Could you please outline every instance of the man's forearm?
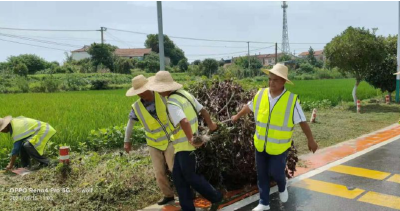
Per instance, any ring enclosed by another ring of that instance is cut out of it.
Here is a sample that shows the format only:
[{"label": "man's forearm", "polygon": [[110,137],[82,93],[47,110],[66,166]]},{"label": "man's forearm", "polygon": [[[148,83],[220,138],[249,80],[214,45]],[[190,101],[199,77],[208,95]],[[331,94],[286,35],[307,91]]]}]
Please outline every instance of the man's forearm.
[{"label": "man's forearm", "polygon": [[127,143],[125,142],[130,142],[130,137],[131,139],[133,129],[134,121],[135,120],[130,119],[129,120],[126,127],[124,142]]},{"label": "man's forearm", "polygon": [[309,141],[310,141],[314,140],[311,129],[310,128],[307,122],[301,122],[300,125],[302,129],[302,130],[306,136],[308,140]]},{"label": "man's forearm", "polygon": [[193,134],[190,123],[189,122],[186,118],[185,118],[180,121],[180,126],[184,132],[188,140],[191,140],[193,136]]},{"label": "man's forearm", "polygon": [[212,123],[211,117],[210,116],[208,112],[208,111],[203,108],[200,112],[202,117],[203,117],[207,125],[211,125]]},{"label": "man's forearm", "polygon": [[237,113],[238,118],[240,118],[245,115],[249,114],[251,111],[248,105],[246,105],[248,104],[244,105],[244,107],[240,110],[238,114]]},{"label": "man's forearm", "polygon": [[12,167],[14,166],[17,156],[18,155],[12,155],[12,157],[11,157],[9,165]]}]

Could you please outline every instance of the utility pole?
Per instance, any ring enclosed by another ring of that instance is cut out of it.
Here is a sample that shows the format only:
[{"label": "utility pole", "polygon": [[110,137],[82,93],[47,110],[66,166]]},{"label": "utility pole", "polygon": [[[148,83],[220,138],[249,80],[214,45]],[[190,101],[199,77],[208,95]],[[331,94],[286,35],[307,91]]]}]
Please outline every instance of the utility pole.
[{"label": "utility pole", "polygon": [[[398,10],[399,15],[398,22],[398,29],[399,35],[398,33],[397,48],[397,72],[400,72],[400,35],[399,37],[400,33],[400,3],[399,1]],[[396,80],[396,98],[395,96],[396,103],[399,103],[400,99],[399,99],[400,81],[400,75],[397,75]]]},{"label": "utility pole", "polygon": [[248,44],[248,68],[250,71],[250,55],[249,46],[249,42],[247,42]]},{"label": "utility pole", "polygon": [[277,49],[277,43],[275,43],[275,64],[279,63],[278,62]]},{"label": "utility pole", "polygon": [[162,13],[162,5],[161,1],[157,1],[157,6],[158,24],[158,29],[159,47],[159,54],[160,66],[160,70],[165,70],[165,63],[164,46],[164,41],[163,30]]},{"label": "utility pole", "polygon": [[101,32],[101,43],[104,44],[104,37],[103,32],[107,30],[107,28],[103,27],[102,26],[100,30]]}]

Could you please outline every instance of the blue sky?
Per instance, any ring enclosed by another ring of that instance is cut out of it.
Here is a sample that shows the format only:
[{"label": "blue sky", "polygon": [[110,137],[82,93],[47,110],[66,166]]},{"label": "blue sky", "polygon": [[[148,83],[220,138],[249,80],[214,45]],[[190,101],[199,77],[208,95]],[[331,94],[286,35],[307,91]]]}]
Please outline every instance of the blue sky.
[{"label": "blue sky", "polygon": [[[281,2],[163,2],[164,34],[174,36],[226,40],[260,41],[267,42],[282,42],[282,15]],[[101,26],[118,29],[150,33],[157,33],[157,23],[156,2],[0,2],[0,27],[21,28],[64,29],[83,29],[98,30]],[[291,51],[298,54],[311,46],[316,50],[321,50],[325,44],[309,44],[312,43],[327,43],[335,36],[339,34],[349,26],[370,28],[378,27],[377,35],[398,34],[398,2],[289,2],[288,14],[289,38]],[[77,49],[84,45],[100,41],[100,32],[48,32],[14,31],[0,29],[0,61],[6,60],[8,56],[30,53],[36,54],[50,61],[55,60],[61,62],[65,59],[64,52]],[[183,49],[189,60],[209,58],[229,58],[233,56],[245,55],[247,53],[234,53],[247,51],[247,43],[209,42],[172,39],[178,46]],[[106,42],[122,48],[143,48],[146,36],[116,31],[110,29],[104,34]],[[272,44],[258,44],[250,44],[251,54],[266,53],[273,53]],[[40,45],[60,49],[55,50],[7,42],[3,40]],[[57,45],[32,41],[25,38],[56,42]],[[15,35],[24,37],[25,39],[16,38]],[[254,49],[267,48],[260,50]]]}]

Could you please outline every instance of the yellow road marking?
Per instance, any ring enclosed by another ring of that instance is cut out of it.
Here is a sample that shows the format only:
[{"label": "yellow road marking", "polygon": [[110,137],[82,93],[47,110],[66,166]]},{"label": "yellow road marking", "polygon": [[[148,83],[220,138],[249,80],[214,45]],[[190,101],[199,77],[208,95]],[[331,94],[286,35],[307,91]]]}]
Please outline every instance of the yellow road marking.
[{"label": "yellow road marking", "polygon": [[350,199],[354,199],[355,198],[364,192],[364,190],[356,188],[357,189],[352,190],[348,190],[346,186],[325,182],[320,181],[311,179],[305,179],[300,182],[296,183],[291,186],[293,186],[310,190],[318,192]]},{"label": "yellow road marking", "polygon": [[342,165],[338,165],[329,169],[329,171],[331,171],[346,174],[363,177],[379,180],[382,180],[386,178],[390,175],[390,173],[378,171],[362,168],[347,166]]},{"label": "yellow road marking", "polygon": [[364,202],[372,204],[386,207],[396,209],[400,209],[400,197],[396,196],[388,195],[374,192],[370,191],[358,199],[358,201]]},{"label": "yellow road marking", "polygon": [[400,175],[398,174],[394,174],[396,175],[391,176],[387,181],[391,182],[400,183]]}]

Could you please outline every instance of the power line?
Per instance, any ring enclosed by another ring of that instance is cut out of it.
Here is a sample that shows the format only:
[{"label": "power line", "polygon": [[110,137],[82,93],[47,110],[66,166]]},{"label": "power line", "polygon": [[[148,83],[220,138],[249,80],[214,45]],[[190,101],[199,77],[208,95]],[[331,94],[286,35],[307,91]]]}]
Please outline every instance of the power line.
[{"label": "power line", "polygon": [[1,41],[10,42],[20,44],[32,46],[44,48],[56,50],[58,50],[66,52],[69,50],[66,50],[55,48],[48,47],[37,45],[25,43],[17,42],[18,41],[5,40],[0,38]]},{"label": "power line", "polygon": [[31,41],[38,42],[46,44],[58,45],[62,46],[73,47],[80,47],[82,46],[68,44],[64,43],[50,41],[37,39],[33,38],[25,37],[26,36],[21,36],[9,34],[0,33],[0,36],[5,36],[5,37],[21,39]]},{"label": "power line", "polygon": [[99,30],[75,30],[77,29],[71,30],[67,30],[51,29],[31,29],[15,28],[10,28],[0,27],[0,30],[9,30],[26,31],[45,31],[62,32],[82,32],[87,31],[85,32],[92,31],[101,31]]},{"label": "power line", "polygon": [[[241,43],[245,43],[249,42],[251,43],[270,44],[274,44],[275,42],[255,41],[232,40],[209,39],[199,38],[186,37],[174,36],[169,36],[169,37],[178,39],[193,40],[203,41],[216,42],[226,42]],[[97,32],[101,30],[84,30],[74,29],[70,30],[62,29],[34,29],[16,28],[12,28],[0,27],[0,30],[7,30],[28,31],[37,31],[58,32]],[[134,31],[126,30],[111,28],[106,27],[108,28],[106,29],[117,31],[131,33],[136,34],[147,35],[151,33],[149,33],[140,32]],[[326,43],[289,43],[292,44],[328,44]],[[281,44],[283,43],[279,43],[277,44]]]},{"label": "power line", "polygon": [[[249,41],[245,41],[231,40],[225,40],[211,39],[195,38],[189,37],[171,36],[169,35],[167,36],[173,38],[177,39],[194,40],[202,41],[217,42],[228,42],[241,43],[245,43],[249,42]],[[107,27],[110,30],[118,31],[123,32],[131,33],[135,34],[148,35],[149,33],[140,32],[127,30],[116,29]],[[266,43],[271,44],[275,42],[266,42],[250,41],[251,43]]]},{"label": "power line", "polygon": [[[220,54],[211,54],[195,55],[191,55],[189,54],[185,56],[209,56],[224,55],[228,55],[242,53],[247,53],[248,51],[241,51],[239,52],[224,53]],[[254,49],[250,50],[250,51],[254,51],[266,49],[273,47],[275,46],[273,45],[271,46],[270,46],[262,48]]]},{"label": "power line", "polygon": [[129,48],[130,44],[127,43],[117,37],[113,35],[107,31],[105,31],[106,33],[107,34],[113,38],[116,39],[114,40],[128,46]]}]

